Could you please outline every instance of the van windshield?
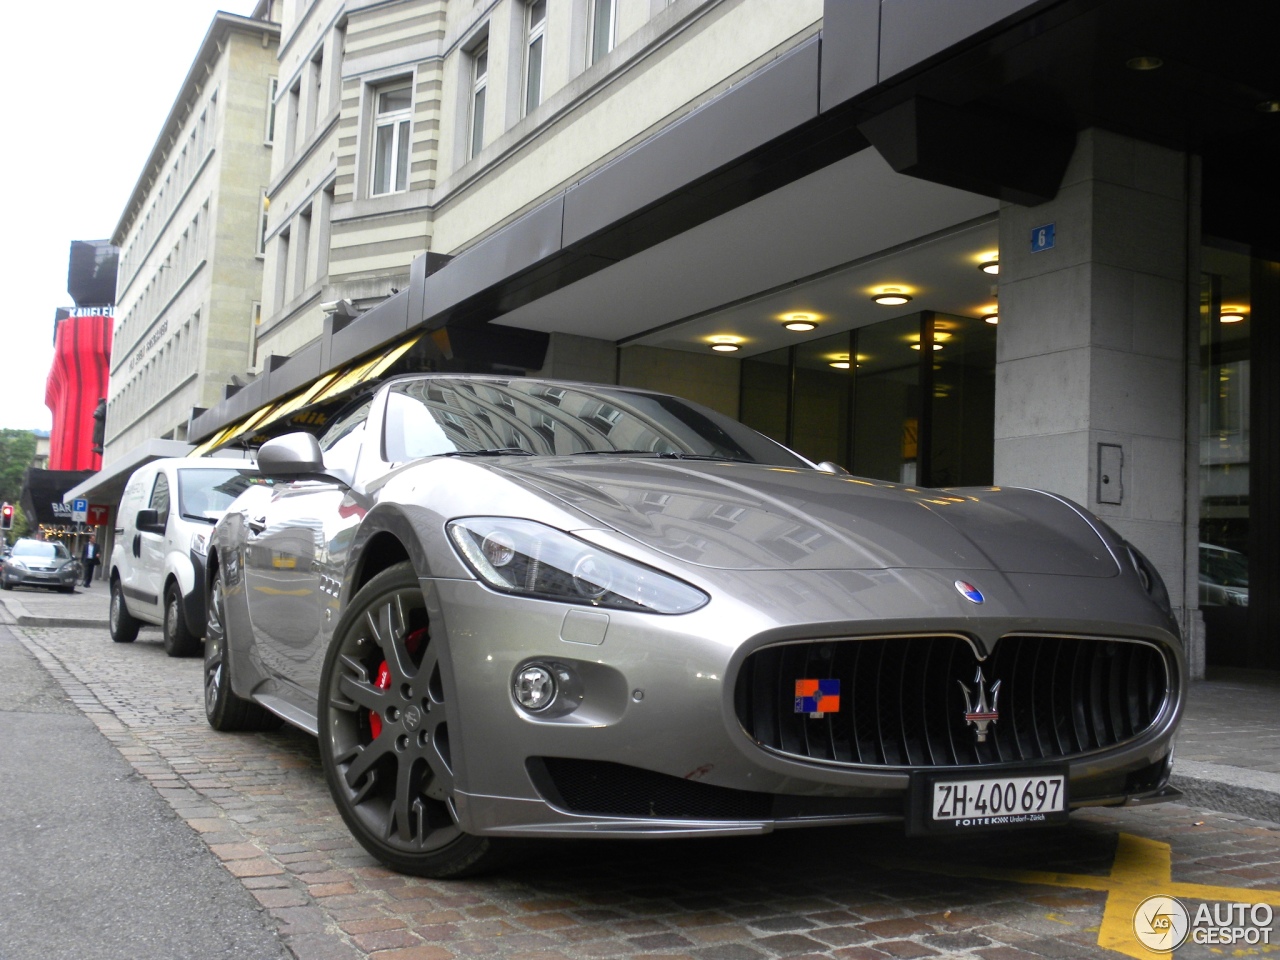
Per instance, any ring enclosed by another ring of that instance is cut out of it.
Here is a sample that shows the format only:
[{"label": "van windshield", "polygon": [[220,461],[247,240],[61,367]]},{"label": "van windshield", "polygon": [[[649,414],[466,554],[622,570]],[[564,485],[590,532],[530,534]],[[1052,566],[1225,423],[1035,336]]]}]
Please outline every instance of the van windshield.
[{"label": "van windshield", "polygon": [[262,478],[253,469],[245,467],[229,467],[225,469],[178,469],[179,507],[182,518],[215,523],[235,498],[252,484],[262,482]]}]

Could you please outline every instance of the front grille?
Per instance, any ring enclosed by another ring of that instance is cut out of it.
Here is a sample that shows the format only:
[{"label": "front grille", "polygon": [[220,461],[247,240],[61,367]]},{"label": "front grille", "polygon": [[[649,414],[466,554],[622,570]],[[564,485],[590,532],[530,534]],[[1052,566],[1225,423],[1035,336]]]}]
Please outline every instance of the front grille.
[{"label": "front grille", "polygon": [[[1141,642],[1063,637],[1005,636],[981,666],[987,691],[999,680],[998,719],[988,727],[986,742],[978,742],[975,728],[966,721],[965,684],[977,702],[976,674],[980,664],[969,644],[957,636],[929,636],[801,642],[763,648],[746,659],[735,689],[736,712],[741,725],[759,745],[795,757],[826,762],[898,767],[940,767],[1068,758],[1117,745],[1136,738],[1153,724],[1171,693],[1165,659],[1154,646]],[[797,711],[796,680],[839,679],[839,708],[818,718]]]}]

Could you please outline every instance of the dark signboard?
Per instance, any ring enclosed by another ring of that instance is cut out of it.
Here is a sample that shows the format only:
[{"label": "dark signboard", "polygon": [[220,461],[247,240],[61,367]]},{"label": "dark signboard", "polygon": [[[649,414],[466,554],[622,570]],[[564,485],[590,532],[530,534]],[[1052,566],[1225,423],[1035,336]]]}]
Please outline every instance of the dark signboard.
[{"label": "dark signboard", "polygon": [[69,261],[67,290],[78,307],[92,307],[114,304],[119,250],[107,240],[90,241],[72,241]]}]

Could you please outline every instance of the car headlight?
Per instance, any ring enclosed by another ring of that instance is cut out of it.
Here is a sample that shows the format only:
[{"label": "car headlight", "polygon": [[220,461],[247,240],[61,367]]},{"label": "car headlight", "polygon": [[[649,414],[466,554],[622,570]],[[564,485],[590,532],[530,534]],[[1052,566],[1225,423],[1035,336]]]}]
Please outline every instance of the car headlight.
[{"label": "car headlight", "polygon": [[449,536],[465,562],[481,580],[494,589],[523,596],[602,607],[670,614],[687,613],[704,606],[709,598],[702,591],[658,571],[599,548],[559,530],[536,522],[516,518],[476,517],[451,521],[447,526]]},{"label": "car headlight", "polygon": [[22,561],[15,559],[8,559],[7,565],[25,573],[28,569]]},{"label": "car headlight", "polygon": [[197,533],[192,536],[190,543],[191,552],[196,555],[203,557],[207,555],[207,538],[205,534],[201,533]]}]

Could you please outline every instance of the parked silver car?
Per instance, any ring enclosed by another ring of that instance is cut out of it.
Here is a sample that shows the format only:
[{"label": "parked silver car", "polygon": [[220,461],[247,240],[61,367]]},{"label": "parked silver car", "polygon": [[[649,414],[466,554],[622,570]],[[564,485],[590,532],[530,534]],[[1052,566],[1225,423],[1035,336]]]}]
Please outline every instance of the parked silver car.
[{"label": "parked silver car", "polygon": [[637,837],[755,834],[786,826],[901,820],[912,833],[1012,830],[1064,820],[1073,808],[1163,799],[1186,681],[1181,645],[1164,588],[1148,561],[1104,524],[1064,498],[1023,489],[920,489],[860,478],[809,461],[724,416],[674,397],[620,387],[439,374],[394,379],[338,416],[323,439],[293,433],[262,445],[257,466],[276,485],[247,490],[218,523],[209,547],[205,697],[211,725],[227,731],[286,721],[317,735],[329,788],[349,828],[370,853],[399,870],[443,878],[490,867],[510,837]]},{"label": "parked silver car", "polygon": [[7,591],[16,586],[42,587],[69,593],[73,592],[82,575],[81,566],[61,542],[23,538],[16,541],[0,565],[0,585]]}]

